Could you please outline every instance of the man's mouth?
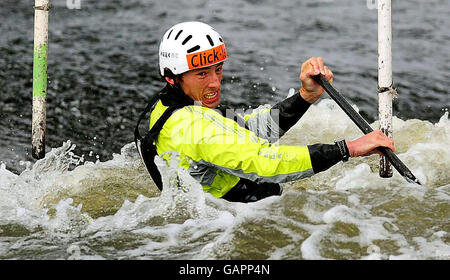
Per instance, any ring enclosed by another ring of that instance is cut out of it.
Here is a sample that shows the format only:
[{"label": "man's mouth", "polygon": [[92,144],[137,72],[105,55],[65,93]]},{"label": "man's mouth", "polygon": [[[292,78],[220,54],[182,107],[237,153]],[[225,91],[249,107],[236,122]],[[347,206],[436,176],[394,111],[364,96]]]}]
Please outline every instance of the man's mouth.
[{"label": "man's mouth", "polygon": [[204,102],[208,103],[212,103],[216,101],[217,101],[217,100],[220,96],[220,95],[219,91],[214,91],[216,92],[211,92],[204,95]]}]

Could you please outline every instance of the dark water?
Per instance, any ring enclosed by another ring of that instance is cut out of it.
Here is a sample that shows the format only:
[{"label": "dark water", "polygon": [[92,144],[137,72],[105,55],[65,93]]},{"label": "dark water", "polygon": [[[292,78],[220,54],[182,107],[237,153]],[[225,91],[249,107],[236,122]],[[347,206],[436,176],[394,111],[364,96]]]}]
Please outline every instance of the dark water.
[{"label": "dark water", "polygon": [[[160,37],[170,26],[181,21],[198,20],[211,24],[225,38],[230,56],[225,66],[223,98],[224,102],[239,107],[269,103],[273,104],[286,96],[289,88],[299,88],[299,65],[310,56],[322,56],[335,74],[335,86],[359,107],[361,113],[371,122],[377,119],[377,12],[367,8],[366,1],[338,0],[321,1],[251,0],[214,1],[199,0],[187,1],[150,1],[138,0],[124,1],[80,1],[80,9],[68,9],[65,0],[55,0],[50,14],[47,113],[47,149],[61,146],[62,142],[69,139],[77,145],[76,154],[85,154],[86,160],[108,160],[126,144],[133,141],[133,129],[138,115],[151,95],[162,86],[158,74],[157,51]],[[449,6],[446,0],[427,1],[395,1],[393,8],[393,61],[394,81],[400,96],[394,103],[394,114],[402,119],[418,119],[436,122],[450,104],[449,89]],[[4,0],[0,14],[0,89],[0,160],[11,170],[19,172],[25,168],[19,161],[34,161],[30,155],[31,133],[33,23],[34,19],[33,1]]]}]

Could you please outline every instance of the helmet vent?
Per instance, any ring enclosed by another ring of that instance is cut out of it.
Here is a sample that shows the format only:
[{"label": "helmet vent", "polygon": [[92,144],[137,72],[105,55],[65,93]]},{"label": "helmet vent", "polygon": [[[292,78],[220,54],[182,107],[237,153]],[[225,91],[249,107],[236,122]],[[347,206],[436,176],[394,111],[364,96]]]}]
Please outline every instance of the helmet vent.
[{"label": "helmet vent", "polygon": [[189,37],[188,35],[182,43],[182,45],[185,45],[192,37],[192,35],[189,35]]},{"label": "helmet vent", "polygon": [[206,37],[208,40],[211,46],[214,46],[214,42],[213,41],[209,35],[206,35]]},{"label": "helmet vent", "polygon": [[200,47],[201,46],[197,45],[191,48],[192,49],[187,50],[187,53],[191,53],[195,51],[200,49]]},{"label": "helmet vent", "polygon": [[167,37],[168,40],[173,31],[173,28],[169,33]]},{"label": "helmet vent", "polygon": [[184,30],[180,30],[177,34],[175,38],[176,41],[180,35],[183,31]]}]

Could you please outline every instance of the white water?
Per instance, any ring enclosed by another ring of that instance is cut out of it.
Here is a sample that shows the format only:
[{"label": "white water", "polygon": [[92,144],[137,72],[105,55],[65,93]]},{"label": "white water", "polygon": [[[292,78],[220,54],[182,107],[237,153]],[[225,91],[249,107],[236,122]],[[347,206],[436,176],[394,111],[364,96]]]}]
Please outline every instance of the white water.
[{"label": "white water", "polygon": [[[70,141],[48,153],[44,159],[28,165],[27,169],[19,175],[13,174],[3,163],[0,168],[0,259],[46,259],[140,259],[378,259],[450,259],[450,122],[446,111],[438,123],[433,124],[426,121],[394,119],[394,137],[398,156],[425,185],[420,186],[408,183],[395,171],[392,179],[383,179],[378,177],[378,156],[352,159],[347,163],[340,163],[326,171],[304,180],[287,184],[282,197],[272,197],[252,204],[230,203],[203,193],[200,185],[173,162],[163,169],[164,191],[160,194],[141,163],[133,142],[124,146],[120,154],[106,162],[84,162],[83,157],[74,155]],[[341,137],[352,139],[362,135],[332,100],[324,100],[314,106],[280,142],[294,144],[330,143]],[[167,165],[162,160],[157,165]]]}]

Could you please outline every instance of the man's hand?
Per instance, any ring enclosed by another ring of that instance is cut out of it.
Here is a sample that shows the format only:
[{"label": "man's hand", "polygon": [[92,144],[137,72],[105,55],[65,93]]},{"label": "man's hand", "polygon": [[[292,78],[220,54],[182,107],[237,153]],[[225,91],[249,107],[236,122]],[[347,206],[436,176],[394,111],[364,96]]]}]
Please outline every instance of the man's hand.
[{"label": "man's hand", "polygon": [[333,74],[329,68],[324,65],[322,57],[312,57],[301,65],[301,73],[299,77],[302,83],[302,87],[300,90],[300,94],[304,100],[312,104],[324,93],[324,89],[312,79],[312,76],[316,76],[320,73],[324,75],[331,83],[333,79]]},{"label": "man's hand", "polygon": [[394,142],[389,138],[385,134],[379,130],[376,130],[363,136],[355,140],[351,141],[346,141],[347,146],[351,157],[366,156],[376,153],[383,154],[375,148],[380,146],[388,148],[395,152]]}]

